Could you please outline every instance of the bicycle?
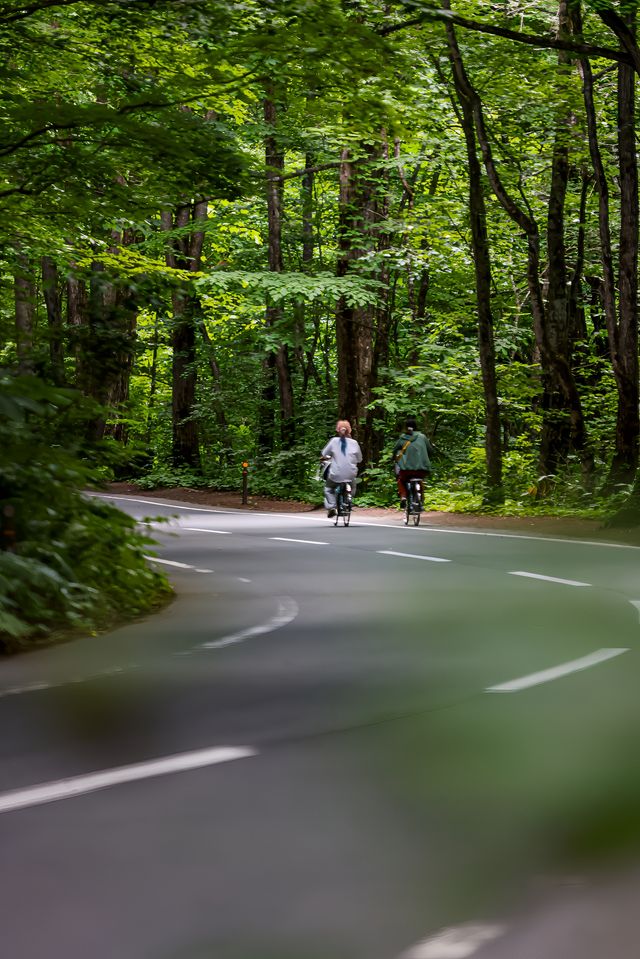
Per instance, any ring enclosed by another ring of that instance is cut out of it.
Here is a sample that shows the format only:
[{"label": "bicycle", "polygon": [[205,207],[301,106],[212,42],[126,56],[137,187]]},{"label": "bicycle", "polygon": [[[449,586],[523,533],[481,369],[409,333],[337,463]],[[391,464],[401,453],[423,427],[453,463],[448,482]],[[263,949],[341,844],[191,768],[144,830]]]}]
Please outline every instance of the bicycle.
[{"label": "bicycle", "polygon": [[338,525],[341,518],[345,527],[349,526],[352,507],[352,486],[350,482],[343,482],[336,485],[335,489],[336,503],[336,511],[334,521],[334,526]]},{"label": "bicycle", "polygon": [[418,526],[420,522],[420,518],[423,507],[423,490],[422,479],[418,478],[411,478],[406,481],[406,486],[407,492],[404,525],[408,525],[412,517],[414,526]]}]

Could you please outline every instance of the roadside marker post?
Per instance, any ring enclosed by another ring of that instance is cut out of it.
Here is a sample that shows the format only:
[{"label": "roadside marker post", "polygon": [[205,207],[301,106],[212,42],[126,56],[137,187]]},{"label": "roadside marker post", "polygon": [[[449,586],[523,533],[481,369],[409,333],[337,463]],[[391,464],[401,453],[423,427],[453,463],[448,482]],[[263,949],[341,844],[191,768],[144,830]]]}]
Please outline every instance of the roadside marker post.
[{"label": "roadside marker post", "polygon": [[249,464],[247,461],[243,461],[242,466],[242,505],[247,505],[248,501],[248,470]]}]

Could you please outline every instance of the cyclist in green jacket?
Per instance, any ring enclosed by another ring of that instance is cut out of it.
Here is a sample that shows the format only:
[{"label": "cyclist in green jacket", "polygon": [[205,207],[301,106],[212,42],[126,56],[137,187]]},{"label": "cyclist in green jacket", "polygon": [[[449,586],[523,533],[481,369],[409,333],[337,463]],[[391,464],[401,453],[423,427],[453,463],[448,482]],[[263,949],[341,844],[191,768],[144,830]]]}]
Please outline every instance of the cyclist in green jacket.
[{"label": "cyclist in green jacket", "polygon": [[433,453],[433,447],[429,440],[424,434],[417,430],[417,423],[415,417],[408,417],[406,423],[406,431],[397,439],[393,452],[393,457],[401,508],[405,509],[407,493],[406,481],[413,478],[424,478],[431,470],[430,454]]}]

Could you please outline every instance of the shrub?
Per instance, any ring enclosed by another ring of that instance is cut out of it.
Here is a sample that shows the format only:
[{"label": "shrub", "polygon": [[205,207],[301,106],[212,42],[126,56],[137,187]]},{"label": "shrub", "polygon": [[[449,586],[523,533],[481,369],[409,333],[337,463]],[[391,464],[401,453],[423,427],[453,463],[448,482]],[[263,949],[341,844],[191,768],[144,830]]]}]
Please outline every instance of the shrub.
[{"label": "shrub", "polygon": [[73,391],[50,387],[31,377],[0,377],[0,447],[4,454],[0,470],[0,496],[3,506],[3,549],[0,553],[0,651],[14,651],[79,629],[92,631],[115,621],[143,613],[168,597],[170,591],[166,578],[150,567],[144,557],[152,541],[138,532],[135,521],[113,507],[81,491],[97,483],[106,450],[97,449],[86,440],[88,423],[95,414],[95,408]]}]

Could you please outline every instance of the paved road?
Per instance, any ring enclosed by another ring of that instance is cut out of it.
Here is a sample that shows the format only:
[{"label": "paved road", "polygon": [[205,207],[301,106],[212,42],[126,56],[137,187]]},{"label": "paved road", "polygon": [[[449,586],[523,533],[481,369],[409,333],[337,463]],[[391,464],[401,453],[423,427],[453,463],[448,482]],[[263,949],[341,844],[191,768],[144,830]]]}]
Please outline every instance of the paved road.
[{"label": "paved road", "polygon": [[112,633],[7,661],[0,672],[0,841],[2,954],[14,959],[369,959],[451,959],[472,955],[478,959],[629,959],[639,932],[631,904],[640,887],[633,856],[640,838],[637,748],[640,581],[638,548],[465,531],[403,528],[401,519],[333,528],[321,514],[268,515],[119,498],[118,505],[134,515],[174,517],[154,527],[158,558],[176,585],[176,600],[165,612]]}]

